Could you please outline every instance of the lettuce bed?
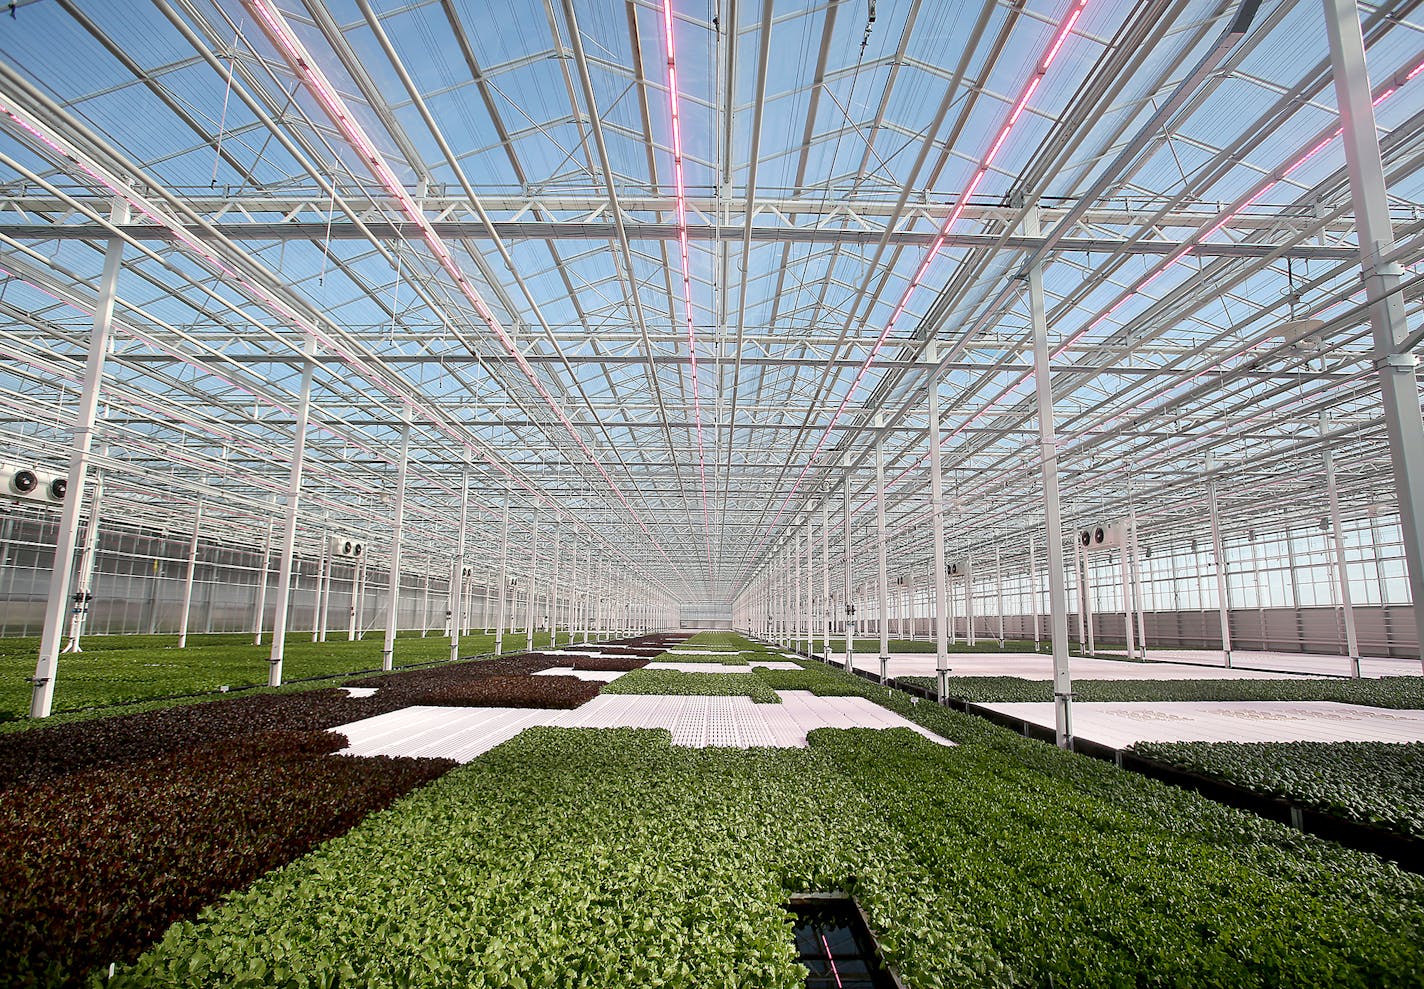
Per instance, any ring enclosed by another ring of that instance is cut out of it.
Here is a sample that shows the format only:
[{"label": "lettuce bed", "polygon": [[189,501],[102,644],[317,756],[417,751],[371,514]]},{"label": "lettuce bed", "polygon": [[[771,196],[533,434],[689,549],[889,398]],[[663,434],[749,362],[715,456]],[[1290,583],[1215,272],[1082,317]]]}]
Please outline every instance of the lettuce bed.
[{"label": "lettuce bed", "polygon": [[370,677],[355,682],[381,688],[375,696],[354,699],[335,687],[289,693],[258,694],[185,705],[129,715],[34,728],[0,735],[0,788],[27,782],[35,782],[72,772],[157,757],[203,744],[273,730],[316,730],[330,728],[410,706],[434,692],[494,677],[529,673],[552,666],[555,661],[515,656]]},{"label": "lettuce bed", "polygon": [[[1362,680],[1164,680],[1158,681],[1076,680],[1073,685],[1075,700],[1083,702],[1252,701],[1332,701],[1395,709],[1424,709],[1424,677],[1392,677]],[[1053,698],[1050,682],[1008,677],[950,677],[949,696],[970,703],[1051,702]],[[903,677],[898,680],[934,691],[937,685],[932,677]]]},{"label": "lettuce bed", "polygon": [[576,709],[599,694],[599,684],[569,676],[510,675],[490,677],[443,685],[409,694],[410,705],[560,709]]},{"label": "lettuce bed", "polygon": [[756,673],[687,673],[675,670],[655,669],[640,669],[629,673],[603,686],[604,694],[660,694],[706,696],[749,696],[755,703],[780,703],[777,695]]},{"label": "lettuce bed", "polygon": [[906,731],[816,731],[809,750],[672,748],[664,731],[533,729],[425,788],[195,921],[177,925],[130,969],[120,971],[114,986],[284,985],[594,987],[802,986],[783,902],[794,891],[846,889],[858,896],[881,935],[885,953],[911,986],[1412,986],[1424,981],[1418,944],[1424,922],[1424,882],[1371,859],[1106,766],[1022,740],[953,711],[906,704],[947,731],[980,740],[947,750]]},{"label": "lettuce bed", "polygon": [[9,986],[78,985],[89,968],[133,958],[174,922],[352,827],[367,814],[450,769],[446,760],[358,759],[326,755],[346,745],[344,737],[326,732],[279,731],[252,735],[118,767],[88,770],[0,792],[0,861],[5,863],[0,892],[0,970]]},{"label": "lettuce bed", "polygon": [[1140,743],[1130,749],[1135,754],[1271,796],[1284,798],[1351,820],[1424,838],[1424,743],[1300,742],[1266,743]]},{"label": "lettuce bed", "polygon": [[[215,692],[221,686],[237,687],[266,684],[270,645],[253,646],[250,634],[191,635],[188,648],[176,649],[176,636],[86,636],[84,652],[61,657],[55,695],[56,712],[93,707],[113,706],[167,697]],[[283,673],[288,681],[380,669],[382,636],[374,633],[361,640],[347,641],[343,632],[326,643],[311,643],[309,635],[289,638]],[[0,720],[24,718],[29,709],[30,687],[25,679],[34,672],[37,639],[0,639]],[[406,632],[397,637],[394,660],[397,667],[449,659],[449,639],[442,635],[424,636]],[[494,636],[478,633],[461,638],[461,654],[472,656],[493,652]],[[536,633],[536,645],[548,643],[548,633]]]},{"label": "lettuce bed", "polygon": [[650,660],[645,658],[595,657],[576,657],[571,662],[571,668],[578,670],[591,671],[626,672],[645,667]]}]

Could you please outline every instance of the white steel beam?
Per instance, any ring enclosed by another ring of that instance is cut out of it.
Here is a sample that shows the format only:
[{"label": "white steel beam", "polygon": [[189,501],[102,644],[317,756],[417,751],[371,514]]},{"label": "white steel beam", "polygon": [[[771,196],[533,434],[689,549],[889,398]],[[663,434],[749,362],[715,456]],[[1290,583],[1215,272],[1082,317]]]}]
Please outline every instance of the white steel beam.
[{"label": "white steel beam", "polygon": [[1400,288],[1402,269],[1398,263],[1385,260],[1394,253],[1395,241],[1365,53],[1359,6],[1356,0],[1323,0],[1337,100],[1339,105],[1350,190],[1380,386],[1418,642],[1424,645],[1424,429],[1417,376],[1417,358],[1405,349],[1409,335]]},{"label": "white steel beam", "polygon": [[399,622],[402,546],[404,531],[409,459],[411,425],[408,420],[402,424],[400,445],[401,449],[397,474],[387,602],[386,625],[382,653],[382,669],[388,671],[393,669],[393,653]]},{"label": "white steel beam", "polygon": [[[115,237],[107,243],[97,303],[94,307],[86,357],[83,385],[74,424],[65,500],[61,511],[46,604],[44,624],[32,687],[30,717],[46,718],[51,713],[59,653],[66,615],[70,605],[71,585],[80,514],[85,492],[89,458],[106,358],[108,354],[118,280],[123,261],[124,241]],[[126,201],[116,201],[111,210],[112,221],[127,222],[129,208]]]}]

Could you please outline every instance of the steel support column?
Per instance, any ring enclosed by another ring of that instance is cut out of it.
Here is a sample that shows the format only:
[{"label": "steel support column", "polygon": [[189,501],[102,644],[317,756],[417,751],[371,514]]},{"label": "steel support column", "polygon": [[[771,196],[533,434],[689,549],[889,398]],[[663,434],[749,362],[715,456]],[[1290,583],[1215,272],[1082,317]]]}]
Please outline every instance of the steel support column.
[{"label": "steel support column", "polygon": [[261,555],[261,559],[256,578],[254,611],[253,618],[253,644],[259,647],[262,643],[271,548],[274,520],[269,514],[267,521]]},{"label": "steel support column", "polygon": [[1233,648],[1230,621],[1229,586],[1226,569],[1226,560],[1220,526],[1217,492],[1212,458],[1208,458],[1206,466],[1209,473],[1207,481],[1207,499],[1215,568],[1219,622],[1224,666],[1231,669],[1233,659],[1232,654]]},{"label": "steel support column", "polygon": [[933,539],[934,615],[936,658],[937,698],[941,704],[945,701],[948,693],[948,642],[946,625],[948,620],[948,593],[942,508],[944,504],[937,373],[932,369],[928,377],[926,394],[927,440],[930,455],[931,491],[931,522]]},{"label": "steel support column", "polygon": [[[59,651],[67,614],[71,603],[71,584],[81,509],[84,498],[88,464],[105,362],[108,353],[118,278],[122,265],[124,240],[115,237],[108,241],[92,320],[81,393],[74,420],[66,494],[61,512],[46,603],[45,618],[32,689],[30,717],[45,718],[51,713]],[[115,202],[111,210],[111,220],[118,225],[129,222],[129,208],[125,201]]]},{"label": "steel support column", "polygon": [[[1332,544],[1349,661],[1350,676],[1358,679],[1361,675],[1361,659],[1348,570],[1342,518],[1339,504],[1337,483],[1332,451],[1327,443],[1321,450],[1325,476],[1332,535]],[[1322,413],[1321,420],[1322,433],[1327,431],[1327,417]]]},{"label": "steel support column", "polygon": [[98,535],[103,497],[103,473],[96,469],[89,499],[89,512],[76,566],[74,581],[73,603],[70,614],[68,641],[62,651],[66,653],[82,653],[81,642],[92,603],[93,573],[96,561]]},{"label": "steel support column", "polygon": [[268,687],[281,685],[287,623],[291,605],[296,530],[311,402],[312,383],[315,366],[315,340],[308,335],[304,348],[305,361],[303,365],[293,437],[293,444],[284,511],[281,553],[277,585],[277,597],[269,664]]},{"label": "steel support column", "polygon": [[401,429],[401,450],[397,474],[389,584],[387,590],[387,610],[385,635],[382,652],[382,670],[393,670],[393,651],[399,622],[400,582],[403,532],[409,459],[410,421],[405,421]]},{"label": "steel support column", "polygon": [[832,622],[830,572],[829,563],[830,541],[829,497],[823,497],[821,503],[822,524],[821,528],[822,542],[822,596],[821,600],[823,608],[823,659],[829,663],[831,655]]},{"label": "steel support column", "polygon": [[186,648],[196,568],[197,556],[203,521],[203,504],[201,500],[196,504],[192,534],[189,546],[180,613],[177,649]]},{"label": "steel support column", "polygon": [[[888,612],[889,606],[888,561],[885,509],[885,479],[884,430],[877,432],[875,443],[877,549],[879,658],[880,664],[880,681],[883,685],[888,680],[889,640]],[[883,420],[879,420],[876,425],[883,425]]]},{"label": "steel support column", "polygon": [[335,563],[332,554],[330,537],[323,540],[320,557],[316,607],[317,611],[314,634],[314,641],[325,642],[327,639],[332,591],[334,584],[333,576]]},{"label": "steel support column", "polygon": [[502,654],[506,627],[508,623],[508,608],[510,592],[507,567],[508,562],[510,509],[510,500],[508,495],[504,497],[501,530],[499,567],[498,575],[499,601],[497,612],[497,626],[495,632],[495,654]]},{"label": "steel support column", "polygon": [[845,672],[849,673],[853,672],[855,622],[854,605],[852,601],[853,579],[853,564],[851,538],[851,481],[849,460],[847,456],[842,462],[843,476],[842,484],[843,498],[843,545],[844,557],[843,580],[843,600],[845,648],[843,667]]},{"label": "steel support column", "polygon": [[1370,301],[1370,315],[1386,430],[1388,438],[1418,642],[1424,643],[1424,431],[1414,355],[1404,349],[1409,334],[1400,286],[1402,269],[1397,263],[1383,261],[1395,247],[1357,0],[1323,0],[1354,215],[1366,298]]},{"label": "steel support column", "polygon": [[[1054,420],[1050,357],[1041,264],[1030,265],[1027,275],[1033,342],[1034,372],[1043,478],[1045,526],[1049,575],[1050,643],[1053,658],[1056,742],[1061,748],[1072,746],[1072,685],[1068,660],[1067,619],[1067,594],[1059,493],[1056,432]],[[1030,207],[1026,217],[1026,232],[1035,237],[1039,232],[1038,207]]]},{"label": "steel support column", "polygon": [[[466,566],[468,516],[470,497],[469,468],[467,463],[462,466],[460,519],[455,558],[451,568],[451,580],[448,588],[450,620],[450,658],[452,662],[459,658],[460,629],[462,617],[464,570]],[[501,563],[501,583],[503,575]],[[506,501],[506,522],[507,518],[507,505]]]},{"label": "steel support column", "polygon": [[526,651],[533,651],[538,569],[538,546],[539,512],[536,507],[532,515],[530,537],[528,583],[526,590],[526,613],[525,618],[526,630]]},{"label": "steel support column", "polygon": [[1036,534],[1030,533],[1029,540],[1029,577],[1028,582],[1032,622],[1032,633],[1036,652],[1041,649],[1040,610],[1037,571]]}]

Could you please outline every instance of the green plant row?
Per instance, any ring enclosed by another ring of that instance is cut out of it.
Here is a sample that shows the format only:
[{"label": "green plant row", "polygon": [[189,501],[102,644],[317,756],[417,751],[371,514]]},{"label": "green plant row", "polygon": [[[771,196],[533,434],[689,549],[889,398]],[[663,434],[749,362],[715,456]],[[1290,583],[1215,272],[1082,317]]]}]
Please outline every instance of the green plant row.
[{"label": "green plant row", "polygon": [[[135,703],[173,696],[212,692],[224,686],[241,687],[266,684],[271,643],[254,646],[249,635],[190,635],[188,648],[176,649],[176,636],[97,636],[85,638],[83,653],[62,655],[56,681],[55,712]],[[283,676],[287,681],[380,669],[383,633],[375,632],[355,641],[347,641],[344,629],[324,643],[311,643],[309,633],[287,639]],[[14,644],[33,640],[3,640],[8,650],[0,654],[0,720],[23,717],[28,711],[31,689],[27,679],[34,671],[36,644],[26,651],[14,651]],[[394,657],[397,667],[447,660],[451,642],[444,635],[421,636],[404,634],[396,642]],[[461,655],[477,655],[494,652],[494,636],[482,632],[460,638]],[[506,652],[525,647],[523,632],[505,640]],[[536,646],[547,644],[548,633],[536,633]]]},{"label": "green plant row", "polygon": [[750,650],[729,655],[706,654],[665,653],[657,657],[655,661],[662,662],[696,663],[700,664],[740,666],[762,662],[779,660],[783,657],[780,652],[754,651]]},{"label": "green plant row", "polygon": [[906,702],[902,707],[960,736],[964,744],[947,749],[906,731],[816,731],[807,750],[678,749],[664,731],[531,729],[193,921],[177,925],[113,986],[609,987],[796,987],[804,985],[783,904],[793,892],[842,889],[855,893],[880,935],[885,953],[910,986],[1415,986],[1424,983],[1418,940],[1424,929],[1424,881],[1370,859],[1161,785],[1021,739],[955,712]]},{"label": "green plant row", "polygon": [[[1074,680],[1074,699],[1087,702],[1250,701],[1332,701],[1395,709],[1424,709],[1424,677],[1392,677],[1360,680],[1327,679],[1154,680]],[[949,677],[949,697],[972,703],[1052,702],[1052,683],[1014,677]],[[902,677],[899,681],[935,690],[934,677]]]},{"label": "green plant row", "polygon": [[1354,821],[1424,837],[1424,743],[1333,742],[1229,743],[1139,743],[1130,750],[1136,754],[1243,787],[1266,795],[1284,798]]},{"label": "green plant row", "polygon": [[754,643],[738,633],[730,632],[699,632],[681,644],[682,649],[700,646],[710,649],[721,650],[733,649],[741,651],[759,651],[766,648],[764,644]]},{"label": "green plant row", "polygon": [[604,686],[602,692],[608,694],[663,694],[697,696],[749,696],[755,703],[779,703],[779,697],[761,678],[758,672],[746,673],[686,673],[682,671],[644,668],[627,673]]},{"label": "green plant row", "polygon": [[[890,638],[887,643],[891,653],[935,653],[936,645],[934,640]],[[980,653],[1000,651],[998,640],[990,638],[979,638],[973,646],[962,640],[948,645],[948,650],[953,653]],[[854,640],[854,648],[857,653],[878,655],[880,646],[878,638],[858,638]],[[1006,640],[1003,647],[1004,652],[1035,652],[1033,640]],[[831,639],[831,653],[843,653],[845,644],[844,634],[838,637],[833,635]],[[818,633],[814,639],[817,650],[821,648],[822,638]]]}]

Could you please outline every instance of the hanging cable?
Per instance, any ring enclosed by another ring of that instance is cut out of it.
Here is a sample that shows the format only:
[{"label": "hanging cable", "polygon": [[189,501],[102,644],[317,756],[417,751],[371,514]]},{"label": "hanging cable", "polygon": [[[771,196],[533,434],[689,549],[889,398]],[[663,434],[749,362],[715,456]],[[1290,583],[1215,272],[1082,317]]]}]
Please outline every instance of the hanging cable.
[{"label": "hanging cable", "polygon": [[225,134],[225,125],[233,82],[237,48],[240,38],[240,27],[238,32],[235,36],[232,48],[229,54],[229,63],[224,98],[221,111],[215,151],[213,170],[210,182],[210,188],[215,188]]},{"label": "hanging cable", "polygon": [[330,248],[332,224],[334,216],[334,203],[336,191],[336,172],[334,168],[331,175],[330,190],[330,196],[327,225],[323,242],[322,263],[318,282],[318,286],[324,286],[324,278],[326,271]]}]

